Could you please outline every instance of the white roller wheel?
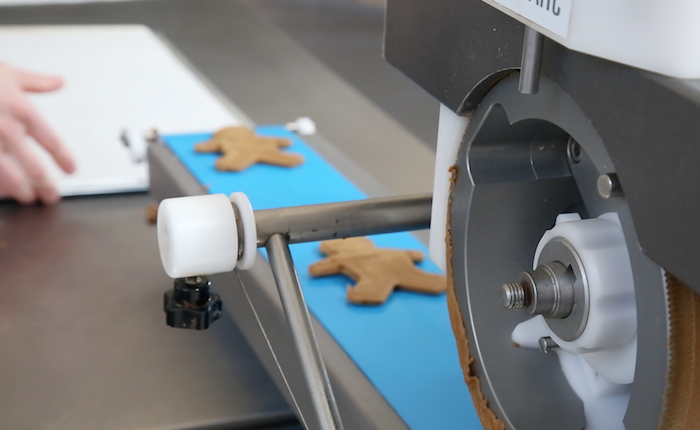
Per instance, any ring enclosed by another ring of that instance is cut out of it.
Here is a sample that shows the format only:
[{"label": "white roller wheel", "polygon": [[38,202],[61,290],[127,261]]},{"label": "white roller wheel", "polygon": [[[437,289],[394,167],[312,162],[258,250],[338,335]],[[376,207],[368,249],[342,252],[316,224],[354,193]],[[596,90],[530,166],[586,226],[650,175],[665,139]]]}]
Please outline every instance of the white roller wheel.
[{"label": "white roller wheel", "polygon": [[230,195],[229,199],[235,205],[238,210],[242,227],[243,238],[243,252],[236,266],[238,268],[244,270],[251,268],[255,260],[257,253],[257,232],[253,209],[249,200],[245,194],[241,192],[235,192]]},{"label": "white roller wheel", "polygon": [[586,328],[579,338],[570,342],[562,340],[549,328],[544,317],[538,315],[519,324],[512,333],[512,340],[525,347],[536,348],[541,337],[550,336],[560,348],[557,352],[562,370],[573,389],[583,402],[587,423],[586,430],[625,430],[622,422],[629,399],[630,385],[634,380],[637,347],[636,326],[636,306],[631,266],[619,218],[616,213],[607,213],[596,219],[581,220],[579,214],[562,214],[557,217],[556,225],[544,234],[538,246],[533,265],[537,266],[540,253],[549,240],[564,238],[571,244],[581,259],[589,288],[590,311]]},{"label": "white roller wheel", "polygon": [[570,342],[564,341],[554,334],[552,336],[559,346],[573,353],[585,353],[598,351],[602,349],[628,344],[636,333],[636,307],[632,271],[624,236],[617,215],[609,212],[595,219],[581,220],[577,214],[563,214],[558,217],[555,226],[544,234],[537,248],[534,260],[535,268],[541,252],[548,242],[556,238],[564,238],[571,244],[581,259],[584,272],[588,282],[590,310],[585,330],[578,339]]},{"label": "white roller wheel", "polygon": [[233,270],[238,260],[238,232],[236,218],[229,198],[223,194],[164,199],[159,206],[157,220],[159,248],[163,266],[169,277],[177,278],[226,272]]}]

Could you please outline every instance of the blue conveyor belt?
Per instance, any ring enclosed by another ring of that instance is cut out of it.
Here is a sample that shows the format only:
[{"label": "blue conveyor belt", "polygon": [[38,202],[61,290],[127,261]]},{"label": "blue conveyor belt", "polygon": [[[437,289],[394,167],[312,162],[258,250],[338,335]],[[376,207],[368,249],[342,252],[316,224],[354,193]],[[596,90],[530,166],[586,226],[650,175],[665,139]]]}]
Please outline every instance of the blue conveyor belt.
[{"label": "blue conveyor belt", "polygon": [[[293,244],[290,248],[309,309],[342,347],[412,430],[481,429],[480,425],[464,381],[449,320],[445,295],[432,296],[396,290],[384,305],[373,307],[356,306],[345,301],[346,287],[350,280],[342,275],[311,279],[307,267],[322,258],[317,243]],[[260,135],[290,138],[294,144],[287,151],[303,154],[306,163],[292,169],[257,164],[241,173],[215,171],[214,165],[218,154],[197,154],[193,145],[209,138],[211,134],[197,134],[164,136],[165,142],[202,185],[208,188],[209,192],[229,194],[239,190],[248,195],[254,210],[362,199],[366,197],[363,193],[295,135],[281,126],[260,126],[255,129]],[[426,248],[408,232],[372,236],[377,246],[420,250],[427,254]],[[418,266],[430,272],[440,272],[428,259]]]}]

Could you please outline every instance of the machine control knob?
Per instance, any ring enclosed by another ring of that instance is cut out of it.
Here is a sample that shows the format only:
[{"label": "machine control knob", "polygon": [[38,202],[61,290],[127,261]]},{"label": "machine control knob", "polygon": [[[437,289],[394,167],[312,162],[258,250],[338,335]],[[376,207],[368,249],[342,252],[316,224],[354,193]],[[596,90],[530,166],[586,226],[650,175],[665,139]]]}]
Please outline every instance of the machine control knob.
[{"label": "machine control knob", "polygon": [[222,315],[222,302],[219,295],[210,292],[211,283],[206,276],[192,276],[194,277],[179,278],[174,281],[174,288],[164,293],[164,310],[166,314],[166,324],[172,327],[201,330],[205,330]]}]

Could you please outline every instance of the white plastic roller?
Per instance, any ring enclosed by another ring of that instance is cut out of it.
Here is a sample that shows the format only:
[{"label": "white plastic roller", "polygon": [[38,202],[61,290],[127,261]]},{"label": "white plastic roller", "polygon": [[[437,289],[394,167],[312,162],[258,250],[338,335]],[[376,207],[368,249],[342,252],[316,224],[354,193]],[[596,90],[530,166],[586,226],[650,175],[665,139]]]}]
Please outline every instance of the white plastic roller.
[{"label": "white plastic roller", "polygon": [[[164,199],[159,206],[157,223],[159,247],[162,262],[167,275],[173,278],[228,272],[237,266],[242,269],[250,268],[253,264],[256,252],[256,231],[253,210],[247,197],[242,193],[233,193],[230,197],[220,194]],[[239,218],[241,223],[240,230],[243,237],[239,237]],[[239,256],[239,243],[244,246]]]},{"label": "white plastic roller", "polygon": [[562,214],[557,217],[556,225],[544,234],[536,251],[533,267],[538,265],[540,253],[549,241],[558,238],[564,238],[571,244],[580,258],[588,281],[590,309],[585,331],[576,340],[568,342],[558,337],[547,324],[542,316],[538,315],[519,324],[512,333],[512,340],[522,346],[537,348],[539,338],[549,337],[555,341],[561,368],[574,391],[583,400],[588,430],[624,430],[623,419],[629,400],[630,383],[634,382],[637,349],[635,292],[631,266],[623,232],[617,214],[608,212],[597,218],[582,220],[578,214]]}]

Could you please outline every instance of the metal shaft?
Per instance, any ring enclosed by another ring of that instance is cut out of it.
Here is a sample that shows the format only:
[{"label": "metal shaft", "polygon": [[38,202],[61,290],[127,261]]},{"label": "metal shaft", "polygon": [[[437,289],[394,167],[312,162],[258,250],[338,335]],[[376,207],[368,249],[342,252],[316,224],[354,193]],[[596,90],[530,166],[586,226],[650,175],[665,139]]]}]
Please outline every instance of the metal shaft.
[{"label": "metal shaft", "polygon": [[303,374],[310,392],[313,406],[321,429],[343,429],[339,413],[325,366],[323,362],[313,329],[310,316],[304,298],[288,246],[289,242],[286,237],[281,234],[272,234],[265,244],[271,267],[300,360]]},{"label": "metal shaft", "polygon": [[540,72],[541,65],[542,51],[544,36],[531,27],[526,27],[524,38],[521,66],[521,71],[519,85],[519,91],[524,94],[536,94],[539,88]]},{"label": "metal shaft", "polygon": [[257,231],[257,247],[265,246],[272,234],[281,234],[287,237],[289,243],[297,243],[314,241],[429,228],[430,222],[432,195],[423,195],[385,198],[293,207],[255,211],[255,216]]}]

